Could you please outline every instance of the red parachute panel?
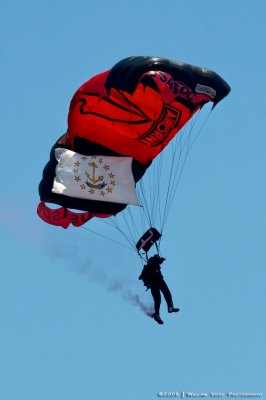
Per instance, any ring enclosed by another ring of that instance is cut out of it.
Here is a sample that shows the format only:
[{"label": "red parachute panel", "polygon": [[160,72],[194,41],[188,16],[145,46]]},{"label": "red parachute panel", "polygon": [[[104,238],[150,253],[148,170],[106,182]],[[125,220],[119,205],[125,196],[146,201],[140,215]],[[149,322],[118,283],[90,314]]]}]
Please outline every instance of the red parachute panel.
[{"label": "red parachute panel", "polygon": [[[209,101],[209,97],[203,94],[196,94],[183,84],[168,85],[172,78],[167,74],[156,72],[145,73],[142,77],[142,82],[148,79],[156,85],[157,90],[140,82],[132,94],[124,91],[111,88],[109,95],[103,95],[105,88],[100,86],[104,84],[108,71],[88,81],[77,91],[72,100],[69,112],[68,125],[68,134],[71,147],[75,148],[75,137],[80,137],[105,146],[120,154],[130,156],[142,163],[146,164],[158,155],[175,135],[201,106],[197,104]],[[197,105],[192,109],[175,98],[177,90],[185,92],[178,97],[195,97],[191,101]]]},{"label": "red parachute panel", "polygon": [[99,214],[88,212],[81,213],[77,213],[73,211],[68,210],[67,208],[61,207],[56,209],[52,209],[47,206],[44,201],[41,201],[37,208],[37,213],[40,218],[44,221],[48,223],[56,226],[60,226],[67,229],[71,223],[73,226],[78,227],[82,225],[94,217],[107,218],[113,216],[110,214]]}]

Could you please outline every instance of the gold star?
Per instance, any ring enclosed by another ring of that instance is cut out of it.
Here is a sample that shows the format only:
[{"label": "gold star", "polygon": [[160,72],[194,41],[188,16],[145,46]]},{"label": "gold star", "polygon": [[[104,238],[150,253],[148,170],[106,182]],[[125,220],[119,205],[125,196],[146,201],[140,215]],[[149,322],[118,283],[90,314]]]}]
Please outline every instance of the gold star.
[{"label": "gold star", "polygon": [[107,193],[112,193],[113,190],[114,189],[109,186],[107,189]]},{"label": "gold star", "polygon": [[85,190],[85,185],[83,184],[79,186],[81,187],[80,188],[83,190]]},{"label": "gold star", "polygon": [[104,191],[101,191],[100,193],[103,197],[105,195]]},{"label": "gold star", "polygon": [[98,161],[100,165],[101,164],[103,163],[103,159],[99,159]]},{"label": "gold star", "polygon": [[111,168],[107,165],[106,165],[103,167],[106,171],[110,169]]},{"label": "gold star", "polygon": [[82,160],[86,160],[87,158],[87,156],[82,156],[81,158]]},{"label": "gold star", "polygon": [[111,184],[111,185],[115,186],[115,181],[114,180],[110,182]]},{"label": "gold star", "polygon": [[74,163],[75,166],[79,166],[80,164],[80,162],[78,161]]},{"label": "gold star", "polygon": [[116,176],[115,175],[111,173],[109,174],[108,174],[110,178],[111,179],[112,179]]},{"label": "gold star", "polygon": [[94,189],[90,189],[89,192],[91,195],[95,193]]},{"label": "gold star", "polygon": [[76,169],[74,169],[72,170],[74,174],[78,173],[78,170]]},{"label": "gold star", "polygon": [[80,177],[79,176],[75,176],[74,181],[75,179],[77,183],[78,182],[80,181]]}]

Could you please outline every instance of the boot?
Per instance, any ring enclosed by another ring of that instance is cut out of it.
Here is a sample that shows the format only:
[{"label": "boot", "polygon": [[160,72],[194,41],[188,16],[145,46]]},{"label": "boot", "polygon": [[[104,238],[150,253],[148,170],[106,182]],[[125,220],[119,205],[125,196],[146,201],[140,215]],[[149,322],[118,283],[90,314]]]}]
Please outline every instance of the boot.
[{"label": "boot", "polygon": [[181,310],[178,308],[176,308],[172,306],[170,307],[168,307],[168,312],[170,313],[174,312],[178,312]]},{"label": "boot", "polygon": [[164,323],[161,319],[159,314],[154,313],[153,316],[154,320],[159,324],[163,324]]}]

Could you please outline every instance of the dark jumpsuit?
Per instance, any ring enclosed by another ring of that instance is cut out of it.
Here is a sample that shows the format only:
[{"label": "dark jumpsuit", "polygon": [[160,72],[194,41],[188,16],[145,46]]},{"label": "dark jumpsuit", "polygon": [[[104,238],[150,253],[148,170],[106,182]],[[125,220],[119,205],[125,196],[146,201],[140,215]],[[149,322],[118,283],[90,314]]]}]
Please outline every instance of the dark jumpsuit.
[{"label": "dark jumpsuit", "polygon": [[168,307],[173,307],[173,302],[171,293],[166,283],[163,278],[160,265],[163,259],[158,258],[158,259],[151,258],[146,265],[145,265],[139,278],[143,280],[145,286],[151,289],[151,293],[153,297],[154,301],[154,308],[155,314],[159,314],[160,307],[161,301],[161,292],[162,292]]}]

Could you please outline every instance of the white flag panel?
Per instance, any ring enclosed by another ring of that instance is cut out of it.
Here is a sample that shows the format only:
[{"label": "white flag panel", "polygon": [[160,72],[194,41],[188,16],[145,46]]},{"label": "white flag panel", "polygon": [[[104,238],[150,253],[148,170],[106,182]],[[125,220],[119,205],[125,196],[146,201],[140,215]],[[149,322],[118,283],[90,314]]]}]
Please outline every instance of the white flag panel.
[{"label": "white flag panel", "polygon": [[58,162],[56,169],[56,174],[53,185],[52,192],[82,199],[112,202],[127,204],[140,205],[139,201],[136,195],[134,178],[132,172],[132,157],[116,157],[96,155],[90,156],[82,155],[67,149],[57,148],[55,151],[55,156]]}]

